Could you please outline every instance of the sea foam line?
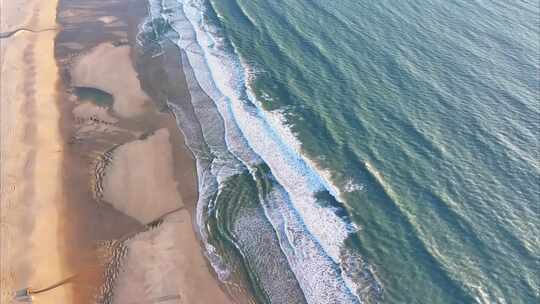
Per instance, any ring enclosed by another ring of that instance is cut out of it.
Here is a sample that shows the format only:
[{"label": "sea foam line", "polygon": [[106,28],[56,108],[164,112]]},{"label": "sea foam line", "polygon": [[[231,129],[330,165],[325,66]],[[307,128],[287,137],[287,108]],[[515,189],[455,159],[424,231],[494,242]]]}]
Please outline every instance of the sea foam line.
[{"label": "sea foam line", "polygon": [[[184,13],[191,25],[191,31],[195,30],[195,37],[189,31],[188,25],[184,22],[177,23],[175,29],[180,35],[179,46],[187,52],[188,59],[195,71],[195,75],[200,86],[213,99],[225,121],[228,145],[237,152],[243,147],[235,141],[240,137],[247,139],[250,147],[261,156],[270,167],[278,182],[284,186],[294,207],[301,216],[305,225],[334,263],[339,264],[344,241],[354,229],[339,218],[332,210],[318,206],[314,196],[317,191],[327,190],[335,196],[339,196],[335,186],[333,187],[313,169],[313,165],[301,155],[298,142],[290,130],[283,123],[281,119],[269,119],[266,112],[259,107],[254,108],[246,105],[238,95],[238,90],[245,85],[245,69],[227,55],[215,48],[218,39],[212,39],[203,28],[202,19],[202,8],[198,2],[181,2]],[[349,280],[345,280],[349,288],[356,289]],[[239,126],[242,134],[236,134]],[[252,100],[257,101],[251,96]]]},{"label": "sea foam line", "polygon": [[195,75],[201,87],[216,103],[225,121],[230,121],[231,129],[226,124],[226,131],[233,130],[237,125],[251,148],[268,164],[277,180],[289,194],[295,207],[299,211],[311,233],[317,237],[327,253],[338,264],[341,247],[352,229],[330,209],[319,206],[315,198],[316,193],[327,189],[318,174],[311,170],[302,157],[295,153],[287,139],[283,139],[268,122],[265,118],[265,112],[259,108],[250,107],[239,97],[239,92],[245,81],[241,65],[223,51],[211,47],[215,45],[215,40],[209,38],[208,32],[204,31],[202,24],[202,7],[197,7],[195,1],[188,1],[183,7],[185,15],[192,25],[196,35],[197,46],[201,48],[203,57],[199,52],[188,52],[188,58],[195,71]]}]

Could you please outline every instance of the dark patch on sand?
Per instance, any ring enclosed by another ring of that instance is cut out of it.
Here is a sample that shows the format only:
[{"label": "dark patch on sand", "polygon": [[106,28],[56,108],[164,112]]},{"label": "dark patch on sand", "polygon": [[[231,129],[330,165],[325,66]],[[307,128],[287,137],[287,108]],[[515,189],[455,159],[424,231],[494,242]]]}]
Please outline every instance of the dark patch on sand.
[{"label": "dark patch on sand", "polygon": [[76,96],[82,101],[89,101],[99,106],[106,107],[111,107],[113,103],[113,96],[106,92],[95,88],[83,87],[75,87],[73,91]]}]

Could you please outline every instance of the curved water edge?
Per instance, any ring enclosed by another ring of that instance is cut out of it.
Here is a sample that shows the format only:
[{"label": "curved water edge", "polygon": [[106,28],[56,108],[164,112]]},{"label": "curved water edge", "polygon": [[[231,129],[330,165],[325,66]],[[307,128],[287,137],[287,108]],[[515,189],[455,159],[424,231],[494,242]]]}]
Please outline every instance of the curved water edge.
[{"label": "curved water edge", "polygon": [[[189,121],[185,110],[174,104],[168,104],[176,116],[187,143],[197,159],[197,163],[200,195],[197,210],[197,223],[210,260],[221,280],[226,281],[234,271],[211,240],[215,237],[209,229],[209,217],[225,203],[218,199],[228,182],[247,172],[256,184],[271,184],[271,190],[266,192],[259,186],[249,201],[259,203],[265,215],[264,221],[272,226],[270,233],[284,256],[308,303],[351,303],[376,301],[381,295],[382,290],[371,266],[367,265],[357,253],[347,247],[346,242],[357,232],[357,228],[347,219],[338,188],[330,182],[329,174],[317,169],[315,163],[302,155],[299,143],[285,123],[280,113],[263,111],[260,103],[249,87],[254,75],[249,73],[250,69],[239,57],[226,39],[218,34],[219,29],[205,19],[206,10],[212,7],[205,1],[166,1],[150,0],[150,17],[140,31],[152,31],[158,40],[166,37],[175,41],[182,50],[182,62],[191,96],[192,113],[196,121]],[[249,235],[241,236],[242,230],[237,230],[226,239],[240,254],[248,271],[253,271],[256,264],[245,260],[258,258],[244,253],[248,246],[240,241]],[[283,303],[284,299],[278,297],[271,280],[263,280],[261,288],[265,298],[271,303]],[[352,184],[346,191],[359,191],[359,186]],[[279,271],[285,278],[289,276],[287,270]],[[258,267],[257,271],[264,271],[264,267]],[[298,296],[297,292],[290,290],[291,294]],[[198,127],[195,131],[193,123]],[[176,33],[171,33],[168,27]]]}]

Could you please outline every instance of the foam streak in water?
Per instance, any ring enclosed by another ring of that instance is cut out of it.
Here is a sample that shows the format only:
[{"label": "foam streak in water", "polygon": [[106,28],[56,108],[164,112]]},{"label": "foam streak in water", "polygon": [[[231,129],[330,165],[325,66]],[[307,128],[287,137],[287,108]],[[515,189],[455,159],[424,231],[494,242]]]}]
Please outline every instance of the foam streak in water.
[{"label": "foam streak in water", "polygon": [[[246,88],[247,70],[235,54],[228,54],[223,51],[222,40],[211,35],[212,28],[203,23],[203,5],[198,1],[163,1],[160,5],[165,8],[176,8],[168,11],[166,17],[179,36],[177,43],[184,52],[195,75],[186,75],[187,78],[194,77],[200,87],[215,103],[225,130],[225,143],[221,142],[221,149],[212,152],[219,156],[210,165],[210,170],[220,183],[233,172],[237,172],[234,157],[226,157],[229,151],[249,168],[254,168],[262,159],[270,168],[274,177],[281,186],[279,194],[265,200],[265,210],[279,237],[281,246],[309,302],[314,303],[352,303],[359,301],[353,294],[361,287],[343,271],[343,257],[347,251],[344,242],[355,229],[334,213],[332,209],[317,205],[316,192],[327,191],[338,198],[338,191],[328,182],[329,178],[316,170],[312,162],[301,155],[298,142],[290,130],[284,124],[279,114],[266,112],[259,107],[255,98]],[[196,107],[199,92],[189,87],[196,114],[207,138],[218,131],[210,132],[217,113],[208,117],[206,107]],[[198,208],[198,223],[202,224],[202,209]],[[158,16],[162,13],[154,7],[150,11]],[[250,97],[251,103],[241,97],[241,92]],[[221,172],[225,167],[233,170],[225,174]],[[209,144],[211,150],[217,148]]]}]

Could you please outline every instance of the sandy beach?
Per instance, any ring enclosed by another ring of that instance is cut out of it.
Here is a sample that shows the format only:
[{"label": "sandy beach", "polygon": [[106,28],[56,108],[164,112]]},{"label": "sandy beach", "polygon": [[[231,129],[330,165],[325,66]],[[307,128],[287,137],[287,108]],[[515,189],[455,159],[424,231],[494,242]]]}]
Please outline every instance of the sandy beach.
[{"label": "sandy beach", "polygon": [[[173,115],[164,107],[158,91],[148,92],[142,88],[156,88],[145,74],[145,63],[137,60],[135,40],[138,25],[146,13],[146,2],[122,0],[106,2],[94,0],[58,1],[1,1],[2,22],[0,32],[7,33],[23,27],[35,30],[55,28],[37,33],[23,30],[1,39],[1,225],[1,303],[13,303],[13,292],[22,288],[41,289],[73,275],[78,276],[59,287],[33,296],[36,303],[148,303],[166,300],[172,303],[232,303],[208,265],[195,231],[192,218],[197,200],[197,182],[193,157],[186,147]],[[186,87],[178,89],[188,98]]]},{"label": "sandy beach", "polygon": [[[57,86],[59,77],[54,55],[54,40],[56,30],[37,33],[22,31],[0,41],[2,54],[1,77],[1,213],[1,303],[10,303],[12,291],[29,286],[41,287],[61,279],[70,272],[61,249],[62,239],[61,226],[63,191],[61,172],[63,153],[63,143],[59,129],[59,114]],[[36,30],[56,27],[56,1],[2,1],[2,32],[13,30],[22,27]],[[40,300],[44,303],[70,303],[71,291],[68,285],[44,295]]]}]

